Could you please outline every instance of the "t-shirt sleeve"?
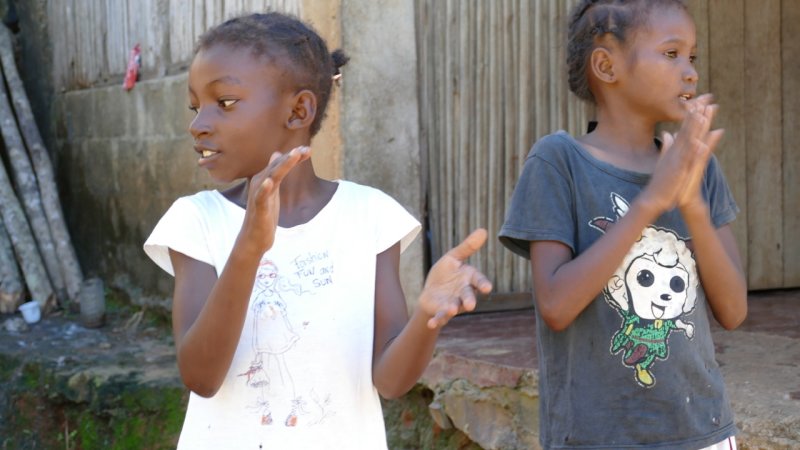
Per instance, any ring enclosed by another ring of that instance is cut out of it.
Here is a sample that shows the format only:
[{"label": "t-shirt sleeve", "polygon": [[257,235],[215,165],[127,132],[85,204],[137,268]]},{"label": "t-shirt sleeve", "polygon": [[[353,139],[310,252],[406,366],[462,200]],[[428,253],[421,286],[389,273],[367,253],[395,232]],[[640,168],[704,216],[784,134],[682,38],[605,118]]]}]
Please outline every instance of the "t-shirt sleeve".
[{"label": "t-shirt sleeve", "polygon": [[575,212],[573,192],[565,172],[566,168],[557,153],[564,150],[562,146],[553,136],[542,140],[536,144],[526,160],[522,172],[514,190],[504,223],[498,235],[500,242],[517,255],[530,259],[530,241],[551,240],[563,243],[575,253]]},{"label": "t-shirt sleeve", "polygon": [[174,277],[174,272],[169,255],[170,248],[199,261],[214,265],[205,238],[205,225],[195,204],[187,198],[177,199],[159,221],[144,244],[144,251],[157,265]]},{"label": "t-shirt sleeve", "polygon": [[709,207],[713,225],[717,228],[721,227],[733,221],[736,217],[740,210],[734,199],[726,180],[721,167],[715,155],[712,155],[709,161],[704,182],[704,191]]},{"label": "t-shirt sleeve", "polygon": [[405,250],[416,237],[421,228],[420,224],[406,209],[390,196],[376,189],[369,204],[376,219],[376,254],[383,252],[399,241],[401,245],[401,253]]}]

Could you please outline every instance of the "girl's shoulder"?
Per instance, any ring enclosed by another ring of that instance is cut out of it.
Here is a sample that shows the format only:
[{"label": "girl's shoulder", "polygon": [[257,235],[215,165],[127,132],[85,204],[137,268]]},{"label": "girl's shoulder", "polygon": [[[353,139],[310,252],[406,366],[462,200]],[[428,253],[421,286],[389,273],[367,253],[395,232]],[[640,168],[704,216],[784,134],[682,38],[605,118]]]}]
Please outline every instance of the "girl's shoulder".
[{"label": "girl's shoulder", "polygon": [[560,130],[544,136],[538,139],[528,154],[526,160],[539,159],[549,163],[555,166],[570,166],[575,158],[580,156],[581,146],[573,136],[564,130]]},{"label": "girl's shoulder", "polygon": [[204,190],[188,195],[180,197],[174,202],[177,204],[181,203],[191,205],[200,210],[210,210],[224,208],[230,208],[243,209],[228,199],[218,190]]},{"label": "girl's shoulder", "polygon": [[529,157],[533,156],[546,157],[563,157],[571,154],[580,146],[575,138],[569,133],[563,130],[559,130],[555,132],[544,136],[537,140],[530,152]]},{"label": "girl's shoulder", "polygon": [[398,203],[394,198],[380,189],[370,186],[347,180],[340,180],[336,180],[339,185],[336,196],[337,195],[345,202],[351,205],[360,205],[376,203]]},{"label": "girl's shoulder", "polygon": [[182,220],[191,220],[212,223],[224,217],[243,217],[244,213],[244,209],[226,198],[222,193],[217,190],[205,190],[196,193],[180,197],[176,199],[165,214],[165,217],[170,215],[182,217]]}]

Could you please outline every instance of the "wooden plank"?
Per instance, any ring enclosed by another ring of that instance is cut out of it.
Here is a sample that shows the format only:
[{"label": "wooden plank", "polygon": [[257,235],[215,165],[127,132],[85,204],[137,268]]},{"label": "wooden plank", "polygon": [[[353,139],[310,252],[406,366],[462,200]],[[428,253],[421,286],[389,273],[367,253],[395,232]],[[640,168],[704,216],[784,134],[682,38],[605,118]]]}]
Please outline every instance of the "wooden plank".
[{"label": "wooden plank", "polygon": [[697,71],[699,75],[698,92],[703,93],[709,91],[709,40],[710,36],[709,13],[709,0],[693,0],[687,3],[688,10],[695,21],[697,45],[697,59],[695,65]]},{"label": "wooden plank", "polygon": [[745,120],[748,125],[746,134],[748,177],[748,236],[749,240],[748,259],[750,288],[763,289],[782,287],[783,282],[783,257],[781,249],[783,245],[782,206],[782,134],[780,129],[781,119],[781,65],[780,38],[780,0],[745,0],[745,7],[745,96]]},{"label": "wooden plank", "polygon": [[[501,164],[498,174],[502,182],[497,185],[498,193],[498,207],[491,212],[493,225],[489,229],[490,236],[496,236],[504,220],[503,214],[505,205],[513,187],[513,171],[509,155],[513,153],[516,146],[517,130],[516,103],[518,99],[515,78],[518,68],[516,55],[514,51],[515,41],[514,31],[516,19],[513,15],[509,0],[503,0],[502,5],[501,18],[504,25],[501,29],[502,37],[502,51],[501,56],[503,69],[501,100],[503,118],[502,127],[502,144],[500,148],[500,158]],[[504,251],[501,244],[496,239],[492,239],[486,249],[498,255],[496,259],[499,282],[504,286],[511,286],[513,278],[513,261],[514,255]]]},{"label": "wooden plank", "polygon": [[471,99],[473,87],[471,81],[472,60],[470,54],[468,2],[459,2],[454,8],[453,16],[458,25],[458,41],[453,49],[457,56],[455,88],[454,92],[456,104],[453,113],[455,131],[457,135],[454,151],[456,189],[454,193],[455,211],[455,236],[454,243],[458,243],[468,235],[470,223],[469,216],[469,182],[470,164],[473,159],[470,134],[472,111]]},{"label": "wooden plank", "polygon": [[443,127],[445,134],[445,163],[444,167],[445,177],[445,232],[442,251],[446,251],[455,245],[454,237],[455,227],[454,219],[455,215],[454,195],[455,181],[455,158],[454,154],[455,142],[455,126],[453,114],[453,90],[454,79],[456,74],[453,50],[457,44],[457,31],[453,16],[456,4],[454,0],[447,0],[445,14],[445,35],[446,39],[445,46],[445,77],[443,81],[445,104],[444,114],[445,122]]},{"label": "wooden plank", "polygon": [[[487,2],[477,2],[476,7],[476,25],[477,29],[476,48],[476,63],[477,67],[476,80],[477,93],[476,130],[477,157],[475,167],[475,183],[477,190],[475,209],[478,213],[479,221],[483,227],[488,226],[488,216],[492,213],[488,209],[489,188],[487,183],[488,177],[487,167],[489,144],[489,110],[487,106],[491,100],[489,96],[489,72],[490,68],[489,57],[489,49],[488,45],[490,29],[487,19]],[[482,263],[488,268],[491,253],[487,251],[482,253]]]},{"label": "wooden plank", "polygon": [[[533,40],[537,38],[533,33],[533,9],[531,2],[523,0],[519,4],[519,76],[517,81],[519,92],[518,117],[519,125],[518,129],[517,146],[514,150],[514,155],[510,163],[513,170],[512,182],[515,187],[522,169],[525,157],[534,140],[534,126],[532,112],[534,75],[533,74]],[[513,280],[511,288],[515,291],[526,291],[527,272],[528,262],[522,258],[514,256]],[[510,194],[505,200],[504,214],[509,210],[511,198]],[[502,249],[506,254],[511,252],[506,249]]]},{"label": "wooden plank", "polygon": [[435,104],[435,110],[433,114],[432,131],[435,137],[432,155],[433,156],[431,177],[436,179],[436,190],[434,194],[437,200],[437,208],[433,211],[434,216],[430,219],[438,221],[434,237],[433,260],[437,260],[443,253],[447,231],[446,208],[446,180],[444,174],[444,166],[447,152],[444,120],[442,116],[445,109],[445,94],[447,90],[445,74],[446,62],[442,61],[446,52],[446,40],[442,32],[436,32],[432,30],[444,30],[447,18],[443,2],[430,3],[434,18],[431,33],[433,37],[434,49],[434,62],[433,67],[435,71],[432,82]]},{"label": "wooden plank", "polygon": [[748,198],[747,130],[745,96],[745,25],[744,21],[745,9],[744,0],[710,0],[709,9],[709,55],[709,89],[715,96],[720,108],[715,126],[725,129],[725,137],[716,151],[716,155],[724,171],[733,195],[741,211],[732,228],[737,241],[745,270],[748,269]]},{"label": "wooden plank", "polygon": [[800,121],[800,102],[798,98],[800,87],[800,36],[797,29],[800,22],[800,2],[793,0],[783,0],[781,7],[782,86],[783,130],[783,245],[784,268],[782,287],[800,287],[800,148],[798,144],[800,136],[797,125]]},{"label": "wooden plank", "polygon": [[193,47],[195,41],[194,28],[195,3],[191,0],[174,0],[169,3],[169,65],[183,63],[187,63],[191,59]]}]

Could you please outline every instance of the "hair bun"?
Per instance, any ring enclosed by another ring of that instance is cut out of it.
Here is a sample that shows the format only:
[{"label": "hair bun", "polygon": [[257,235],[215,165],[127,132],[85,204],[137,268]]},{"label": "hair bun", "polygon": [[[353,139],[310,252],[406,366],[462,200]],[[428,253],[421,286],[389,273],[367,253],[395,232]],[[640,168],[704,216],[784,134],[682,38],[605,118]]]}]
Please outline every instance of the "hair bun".
[{"label": "hair bun", "polygon": [[343,50],[337,49],[331,53],[331,57],[333,61],[334,69],[334,74],[340,74],[339,68],[347,64],[350,58],[345,54]]}]

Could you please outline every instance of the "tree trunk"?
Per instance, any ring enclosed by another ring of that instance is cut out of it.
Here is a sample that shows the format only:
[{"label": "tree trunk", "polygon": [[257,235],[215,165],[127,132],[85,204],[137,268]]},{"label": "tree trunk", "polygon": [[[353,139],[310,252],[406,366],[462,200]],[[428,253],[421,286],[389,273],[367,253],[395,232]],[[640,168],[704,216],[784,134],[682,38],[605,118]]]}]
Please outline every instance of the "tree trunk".
[{"label": "tree trunk", "polygon": [[24,294],[21,279],[21,275],[14,255],[12,245],[2,221],[0,219],[0,313],[13,313],[22,302]]},{"label": "tree trunk", "polygon": [[35,301],[39,303],[43,312],[47,314],[55,305],[55,296],[39,252],[21,206],[15,194],[4,166],[0,163],[0,213],[18,259],[29,292]]},{"label": "tree trunk", "polygon": [[18,196],[23,206],[47,272],[59,302],[67,301],[64,282],[47,220],[44,214],[36,177],[24,145],[10,104],[3,85],[0,89],[0,132],[3,138]]},{"label": "tree trunk", "polygon": [[0,60],[21,131],[35,170],[38,181],[45,213],[48,223],[68,295],[71,301],[76,301],[84,278],[64,220],[58,191],[49,155],[45,147],[31,110],[29,101],[15,64],[11,34],[7,27],[0,25]]}]

